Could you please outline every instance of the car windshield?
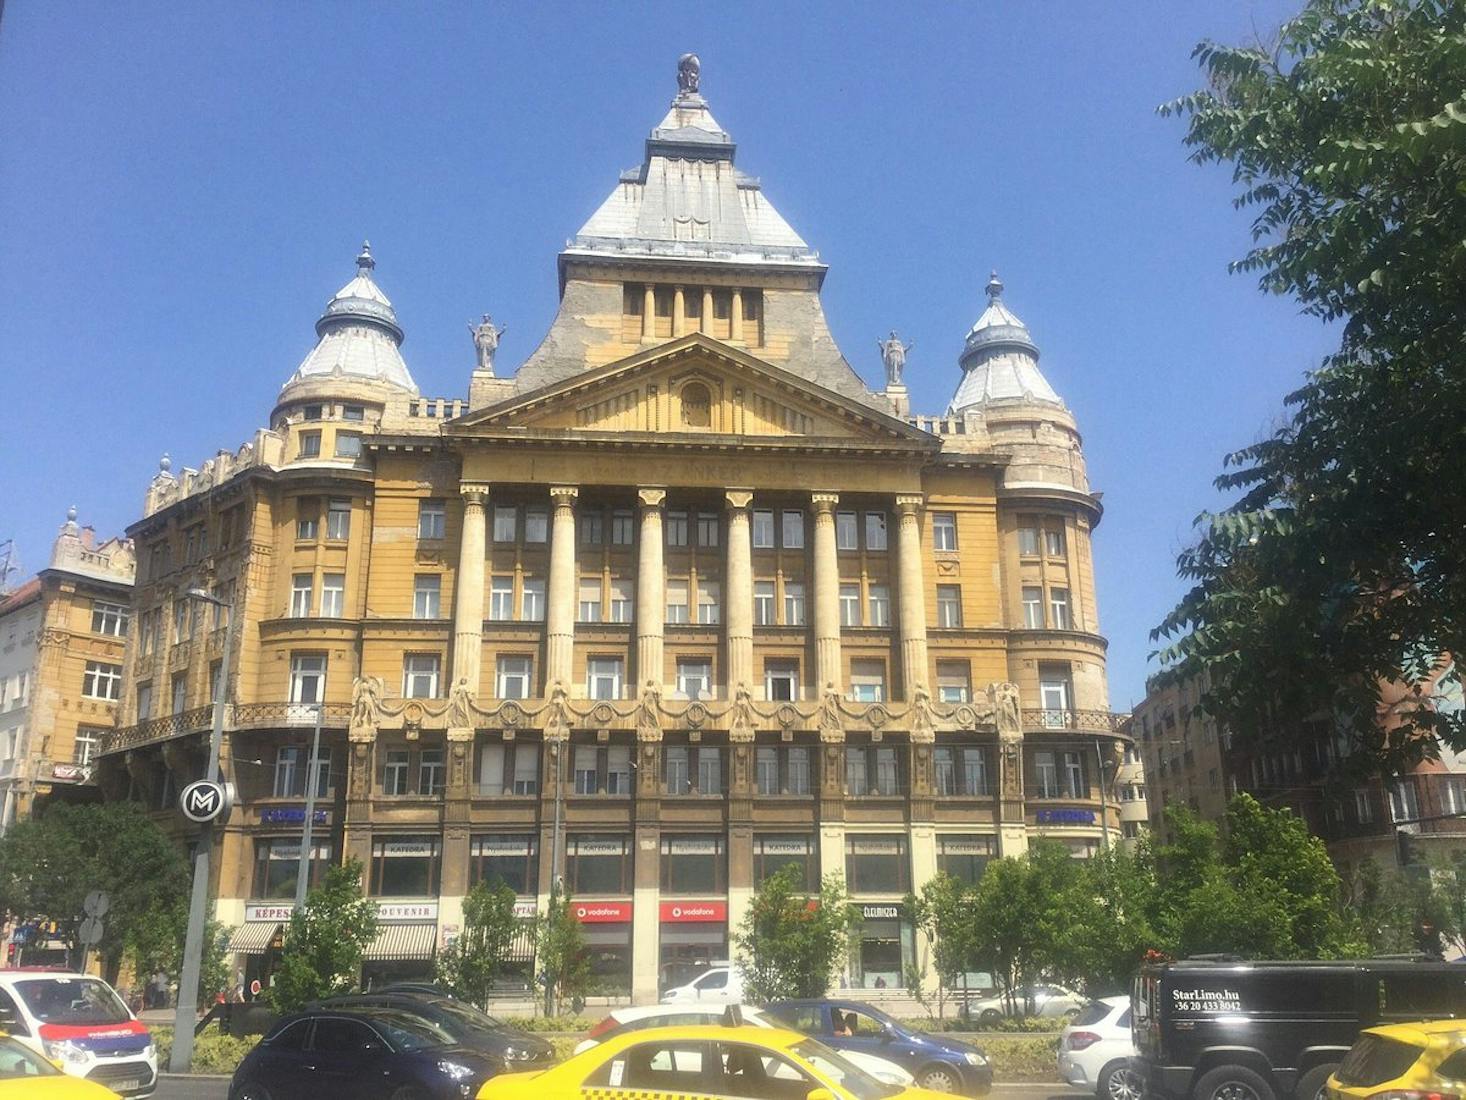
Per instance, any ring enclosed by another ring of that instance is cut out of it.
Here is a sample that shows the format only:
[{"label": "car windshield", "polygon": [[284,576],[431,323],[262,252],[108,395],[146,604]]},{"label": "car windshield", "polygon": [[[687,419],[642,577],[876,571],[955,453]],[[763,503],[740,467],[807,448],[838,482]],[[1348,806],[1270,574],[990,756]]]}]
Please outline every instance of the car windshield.
[{"label": "car windshield", "polygon": [[417,1015],[406,1012],[374,1010],[359,1013],[382,1031],[395,1050],[401,1052],[457,1044],[457,1037],[444,1027]]},{"label": "car windshield", "polygon": [[791,1051],[806,1061],[819,1073],[860,1100],[882,1100],[903,1091],[900,1087],[882,1083],[859,1068],[835,1051],[814,1039],[804,1039],[790,1047]]},{"label": "car windshield", "polygon": [[124,1023],[133,1019],[127,1008],[107,984],[97,979],[74,976],[56,976],[43,978],[28,978],[14,982],[14,987],[32,1015],[42,1022],[73,1025],[112,1024]]},{"label": "car windshield", "polygon": [[0,1081],[34,1077],[62,1076],[61,1071],[17,1041],[8,1037],[0,1037]]},{"label": "car windshield", "polygon": [[506,1026],[496,1018],[471,1006],[455,1000],[445,998],[428,1002],[437,1010],[453,1018],[465,1026],[478,1030],[495,1029],[502,1029]]}]

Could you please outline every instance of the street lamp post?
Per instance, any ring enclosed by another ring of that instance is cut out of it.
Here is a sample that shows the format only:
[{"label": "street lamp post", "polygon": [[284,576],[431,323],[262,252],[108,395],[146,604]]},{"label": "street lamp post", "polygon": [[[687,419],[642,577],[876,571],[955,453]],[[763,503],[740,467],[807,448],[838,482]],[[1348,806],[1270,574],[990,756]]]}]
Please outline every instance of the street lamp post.
[{"label": "street lamp post", "polygon": [[[554,767],[555,796],[552,841],[550,912],[551,920],[558,920],[557,911],[560,904],[562,803],[563,795],[563,764],[564,750],[568,743],[568,738],[565,742],[557,741],[550,746]],[[545,990],[544,1007],[546,1016],[554,1015],[556,1009],[555,998],[555,984],[558,976],[547,966],[545,970]]]},{"label": "street lamp post", "polygon": [[307,894],[313,836],[313,818],[315,810],[316,788],[316,774],[318,767],[319,752],[324,710],[324,700],[318,700],[315,706],[316,711],[312,747],[307,766],[305,783],[306,795],[305,815],[302,833],[302,848],[299,861],[295,900],[295,909],[303,909]]},{"label": "street lamp post", "polygon": [[1107,776],[1107,765],[1101,748],[1101,739],[1095,738],[1094,743],[1099,773],[1098,775],[1101,807],[1102,841],[1103,850],[1109,851],[1110,846],[1110,831],[1108,819]]},{"label": "street lamp post", "polygon": [[[201,825],[194,862],[191,898],[169,1067],[172,1073],[187,1073],[191,1064],[208,896],[214,823],[210,821]],[[231,605],[202,589],[191,589],[186,598],[202,600],[225,611],[225,632],[219,680],[214,701],[208,760],[205,778],[211,782],[218,783],[220,754],[232,649],[233,611]]]}]

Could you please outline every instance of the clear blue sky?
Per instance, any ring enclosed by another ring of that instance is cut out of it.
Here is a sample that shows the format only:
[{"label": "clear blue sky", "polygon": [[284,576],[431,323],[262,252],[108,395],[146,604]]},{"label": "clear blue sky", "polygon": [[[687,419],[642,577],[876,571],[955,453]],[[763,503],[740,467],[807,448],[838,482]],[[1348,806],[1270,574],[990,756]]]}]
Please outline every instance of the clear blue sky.
[{"label": "clear blue sky", "polygon": [[823,299],[838,342],[869,382],[881,377],[874,337],[894,327],[916,344],[907,371],[918,411],[940,412],[958,381],[957,355],[993,266],[1042,349],[1045,373],[1077,415],[1106,515],[1095,540],[1103,629],[1111,640],[1112,706],[1121,710],[1142,696],[1151,628],[1181,591],[1172,564],[1197,512],[1218,502],[1209,485],[1224,450],[1253,440],[1280,412],[1282,397],[1330,344],[1328,332],[1225,268],[1248,244],[1225,171],[1186,164],[1180,122],[1158,119],[1154,106],[1198,84],[1189,49],[1203,36],[1235,41],[1270,32],[1297,4],[1278,0],[824,4],[88,4],[9,0],[0,32],[0,538],[15,537],[26,569],[41,567],[68,503],[106,535],[133,521],[162,451],[190,466],[249,437],[314,339],[312,325],[328,297],[349,278],[360,239],[372,239],[379,278],[407,332],[404,354],[425,394],[464,396],[473,353],[464,322],[486,310],[509,326],[498,362],[517,365],[543,334],[556,308],[555,253],[609,192],[671,100],[678,54],[701,54],[704,93],[773,203],[831,267]]}]

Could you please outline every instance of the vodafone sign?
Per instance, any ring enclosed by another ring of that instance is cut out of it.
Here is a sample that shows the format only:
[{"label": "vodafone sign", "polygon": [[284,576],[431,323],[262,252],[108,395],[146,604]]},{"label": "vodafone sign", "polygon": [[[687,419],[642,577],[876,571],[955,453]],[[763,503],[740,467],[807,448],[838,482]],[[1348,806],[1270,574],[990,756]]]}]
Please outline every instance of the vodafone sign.
[{"label": "vodafone sign", "polygon": [[632,918],[632,904],[628,902],[594,902],[574,903],[573,908],[574,917],[582,923],[602,923],[629,922]]},{"label": "vodafone sign", "polygon": [[662,923],[703,923],[727,921],[727,903],[723,901],[662,901],[660,905],[660,919]]}]

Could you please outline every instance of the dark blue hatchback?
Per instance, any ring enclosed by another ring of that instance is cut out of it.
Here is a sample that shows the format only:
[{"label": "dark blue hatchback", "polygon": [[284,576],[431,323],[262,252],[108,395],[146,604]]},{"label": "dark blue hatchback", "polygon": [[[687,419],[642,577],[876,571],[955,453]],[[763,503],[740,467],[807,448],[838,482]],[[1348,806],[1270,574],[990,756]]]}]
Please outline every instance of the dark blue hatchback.
[{"label": "dark blue hatchback", "polygon": [[771,1005],[765,1010],[798,1032],[802,1032],[835,1049],[862,1052],[895,1062],[913,1075],[916,1084],[922,1088],[974,1097],[985,1096],[991,1089],[994,1071],[981,1048],[943,1035],[912,1031],[881,1010],[863,1002],[827,999],[785,1000]]},{"label": "dark blue hatchback", "polygon": [[241,1062],[230,1085],[229,1100],[464,1100],[475,1095],[484,1080],[503,1070],[503,1061],[455,1043],[452,1035],[428,1020],[408,1012],[384,1008],[349,1010],[318,1008],[282,1019]]}]

